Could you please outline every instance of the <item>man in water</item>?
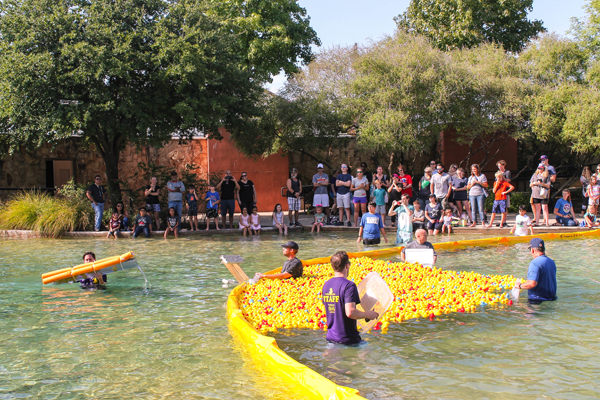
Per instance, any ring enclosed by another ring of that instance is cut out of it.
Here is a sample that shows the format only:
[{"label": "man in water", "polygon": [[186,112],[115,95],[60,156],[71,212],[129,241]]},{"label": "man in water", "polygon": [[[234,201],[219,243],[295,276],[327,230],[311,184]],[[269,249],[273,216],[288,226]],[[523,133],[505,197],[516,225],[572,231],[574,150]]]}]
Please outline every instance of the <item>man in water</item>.
[{"label": "man in water", "polygon": [[[78,281],[81,285],[82,288],[89,288],[101,286],[104,286],[107,281],[107,275],[102,275],[97,272],[89,273],[85,275],[89,277],[82,280]],[[83,259],[84,263],[92,263],[96,261],[95,253],[88,251],[83,254]]]},{"label": "man in water", "polygon": [[535,238],[530,241],[529,249],[533,258],[528,268],[527,280],[523,283],[516,284],[517,289],[527,289],[529,302],[535,304],[539,304],[544,301],[553,301],[557,299],[556,265],[554,261],[545,255],[545,244],[543,239]]},{"label": "man in water", "polygon": [[297,243],[293,241],[289,241],[285,244],[281,245],[283,248],[283,255],[287,257],[288,259],[284,264],[280,273],[276,274],[267,274],[257,273],[254,278],[262,279],[260,278],[269,279],[287,279],[292,277],[297,278],[302,276],[303,272],[303,267],[302,263],[296,256],[297,252],[298,254],[299,247]]},{"label": "man in water", "polygon": [[350,345],[359,343],[362,340],[357,329],[357,319],[367,319],[374,320],[379,317],[378,313],[374,311],[360,311],[355,306],[360,303],[360,299],[357,287],[355,283],[347,279],[349,273],[350,263],[347,252],[339,251],[331,257],[331,264],[334,271],[334,277],[327,281],[324,285],[322,289],[323,302],[326,310],[327,326],[328,329],[326,337],[328,341],[338,343]]},{"label": "man in water", "polygon": [[402,249],[401,254],[401,258],[404,263],[406,261],[405,250],[408,249],[430,249],[434,250],[434,263],[436,262],[437,258],[433,245],[427,241],[428,235],[427,231],[424,229],[418,229],[415,233],[416,240],[409,243]]}]

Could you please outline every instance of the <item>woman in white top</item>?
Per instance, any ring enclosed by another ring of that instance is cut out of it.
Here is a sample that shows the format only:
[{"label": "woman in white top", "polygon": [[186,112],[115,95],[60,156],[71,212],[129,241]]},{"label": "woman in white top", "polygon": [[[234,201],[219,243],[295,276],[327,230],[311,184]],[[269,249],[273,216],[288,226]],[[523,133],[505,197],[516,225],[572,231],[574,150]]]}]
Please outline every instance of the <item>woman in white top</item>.
[{"label": "woman in white top", "polygon": [[357,169],[357,176],[352,179],[350,190],[353,194],[353,201],[355,209],[354,214],[354,226],[357,226],[358,222],[359,209],[360,207],[361,215],[367,213],[367,202],[368,200],[367,195],[369,188],[369,184],[368,179],[364,176],[364,172],[362,167]]},{"label": "woman in white top", "polygon": [[483,228],[485,225],[485,200],[487,196],[487,189],[488,185],[486,176],[482,173],[478,164],[472,164],[471,169],[472,175],[468,178],[467,188],[469,191],[469,196],[472,213],[472,223],[471,227],[476,227],[477,219],[477,210],[479,214]]}]

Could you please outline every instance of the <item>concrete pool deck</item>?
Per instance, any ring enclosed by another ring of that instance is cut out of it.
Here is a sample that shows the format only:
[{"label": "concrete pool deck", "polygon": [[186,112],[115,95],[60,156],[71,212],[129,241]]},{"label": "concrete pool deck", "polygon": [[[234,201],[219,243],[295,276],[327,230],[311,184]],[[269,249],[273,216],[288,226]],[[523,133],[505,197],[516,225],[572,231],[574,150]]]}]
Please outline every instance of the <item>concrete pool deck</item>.
[{"label": "concrete pool deck", "polygon": [[[514,225],[515,219],[518,214],[514,213],[509,213],[507,219],[508,227],[502,228],[494,226],[490,228],[482,228],[480,224],[476,228],[464,227],[454,227],[455,233],[484,233],[495,234],[499,236],[510,236],[510,230]],[[241,235],[240,230],[236,228],[232,229],[222,229],[218,232],[213,225],[209,231],[202,229],[198,231],[192,231],[184,229],[179,232],[179,236],[202,236],[225,235]],[[301,213],[299,217],[299,222],[303,225],[300,227],[290,227],[287,213],[285,213],[284,220],[288,225],[288,236],[292,236],[296,232],[310,231],[314,220],[314,216]],[[539,226],[534,228],[534,233],[557,233],[583,231],[590,229],[577,226],[573,227],[555,226]],[[0,230],[0,237],[11,238],[27,238],[42,237],[38,232],[25,230]],[[265,212],[259,213],[261,217],[262,232],[274,233],[278,231],[272,224],[271,213]],[[99,232],[89,231],[67,232],[63,237],[75,237],[79,238],[88,237],[105,237],[108,232],[104,230]],[[347,232],[358,231],[359,227],[335,226],[331,226],[327,225],[321,228],[321,232],[330,232],[334,231]],[[153,231],[152,237],[160,237],[164,234],[164,230],[159,231]],[[388,234],[395,233],[396,227],[389,227],[385,229]],[[120,237],[130,237],[133,232],[121,232]],[[239,214],[235,214],[234,221],[239,221]],[[498,215],[494,225],[501,220]],[[390,220],[388,216],[385,223],[390,224]],[[551,218],[549,222],[554,223],[554,218]]]}]

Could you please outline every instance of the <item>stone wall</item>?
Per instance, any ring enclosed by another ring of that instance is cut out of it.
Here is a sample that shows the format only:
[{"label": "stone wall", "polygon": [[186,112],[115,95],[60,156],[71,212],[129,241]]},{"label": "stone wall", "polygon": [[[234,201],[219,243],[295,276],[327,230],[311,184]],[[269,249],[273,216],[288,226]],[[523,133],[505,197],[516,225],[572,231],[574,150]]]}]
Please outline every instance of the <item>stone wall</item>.
[{"label": "stone wall", "polygon": [[[19,187],[46,187],[46,160],[74,160],[74,175],[76,183],[91,184],[95,175],[99,174],[103,176],[106,183],[105,164],[93,145],[86,146],[80,138],[71,138],[54,147],[46,145],[34,151],[21,150],[12,155],[5,156],[0,162],[0,187],[12,188]],[[195,171],[202,177],[207,174],[206,139],[197,139],[181,145],[178,140],[169,141],[163,148],[156,148],[128,146],[121,155],[119,170],[120,179],[131,188],[138,188],[147,183],[141,176],[136,179],[136,174],[140,161],[146,164],[150,162],[180,172],[188,164],[195,164],[200,168]],[[12,192],[2,191],[0,195],[5,196]]]}]

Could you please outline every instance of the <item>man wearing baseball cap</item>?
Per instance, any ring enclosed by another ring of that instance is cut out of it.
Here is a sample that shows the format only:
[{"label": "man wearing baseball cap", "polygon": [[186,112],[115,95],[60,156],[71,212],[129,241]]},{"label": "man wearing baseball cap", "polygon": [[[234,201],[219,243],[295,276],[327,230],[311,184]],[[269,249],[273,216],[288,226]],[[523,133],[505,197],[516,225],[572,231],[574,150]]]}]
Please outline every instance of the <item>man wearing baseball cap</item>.
[{"label": "man wearing baseball cap", "polygon": [[267,274],[257,273],[254,277],[269,279],[286,279],[292,277],[297,278],[302,276],[303,272],[303,266],[301,261],[296,257],[299,247],[297,243],[293,241],[289,241],[285,244],[281,245],[283,248],[283,255],[287,257],[288,259],[284,264],[280,273],[276,274]]},{"label": "man wearing baseball cap", "polygon": [[551,182],[554,183],[556,179],[556,171],[554,167],[550,165],[549,166],[549,161],[547,156],[543,154],[540,158],[540,163],[544,164],[544,165],[550,176]]},{"label": "man wearing baseball cap", "polygon": [[543,239],[535,238],[530,241],[529,249],[533,258],[528,268],[527,280],[523,283],[516,284],[517,289],[528,289],[528,299],[530,303],[539,304],[544,301],[553,301],[557,299],[556,265],[554,261],[545,255],[545,245]]},{"label": "man wearing baseball cap", "polygon": [[317,166],[318,173],[313,176],[312,181],[314,188],[313,207],[322,206],[326,213],[328,222],[330,218],[329,201],[328,186],[329,188],[329,176],[323,172],[324,165],[320,162]]}]

